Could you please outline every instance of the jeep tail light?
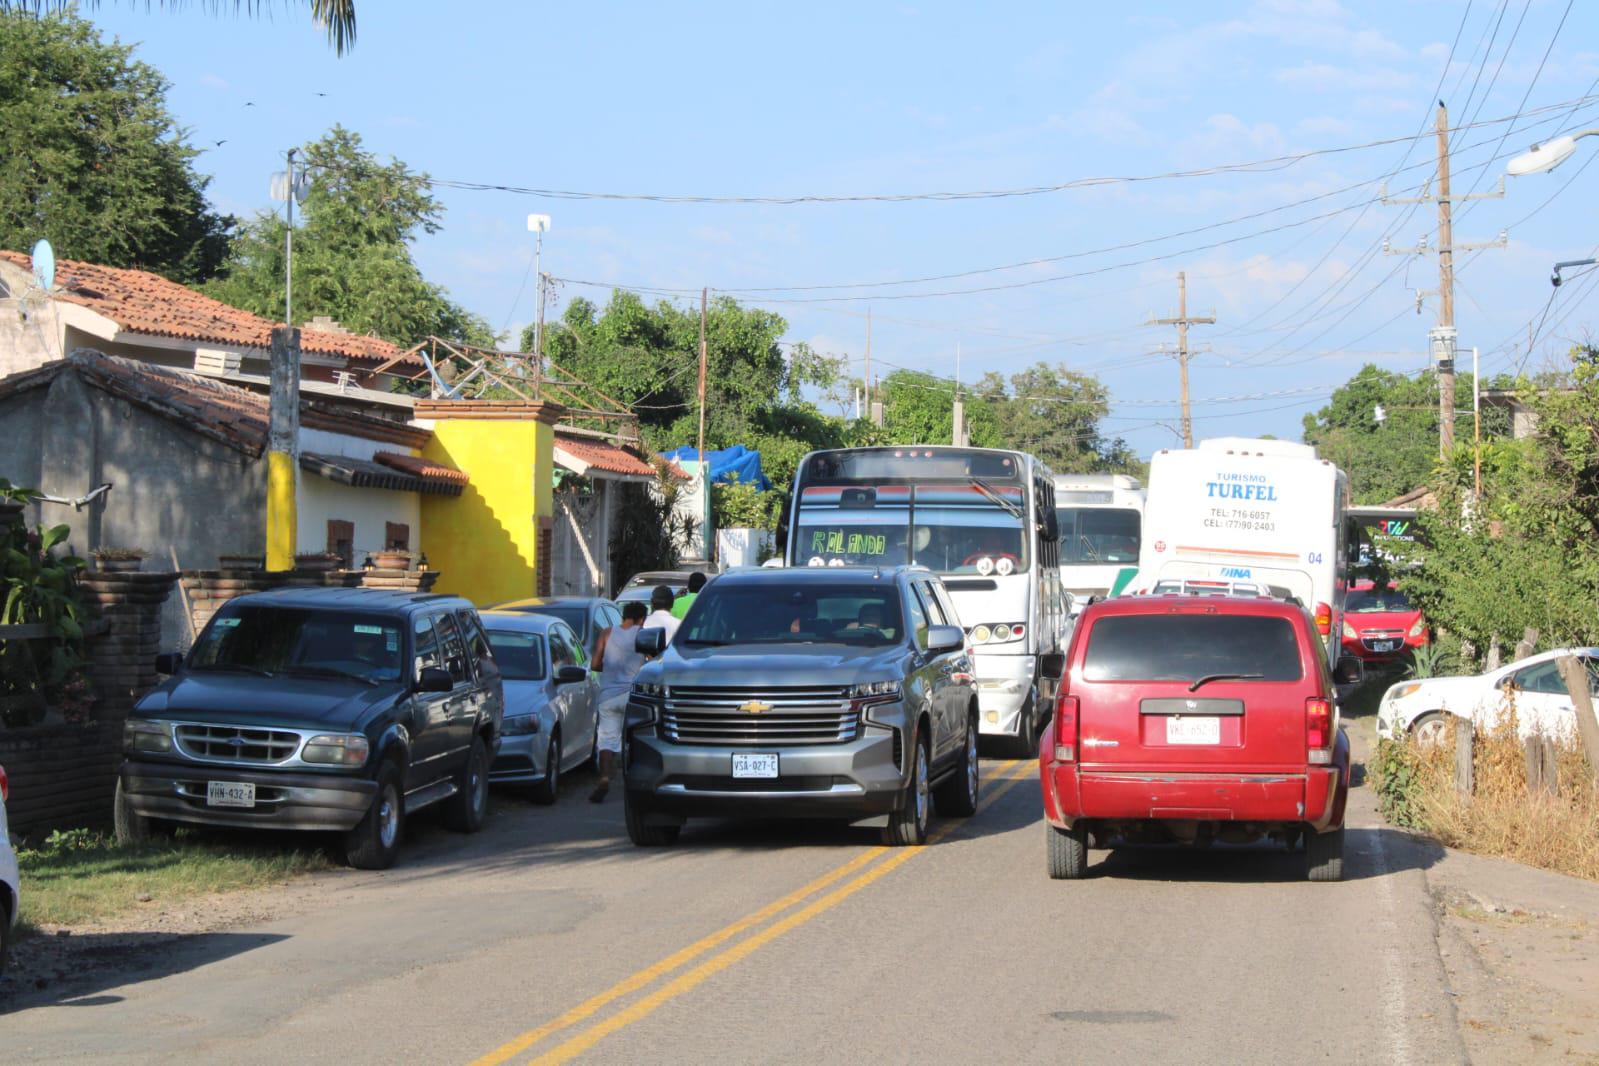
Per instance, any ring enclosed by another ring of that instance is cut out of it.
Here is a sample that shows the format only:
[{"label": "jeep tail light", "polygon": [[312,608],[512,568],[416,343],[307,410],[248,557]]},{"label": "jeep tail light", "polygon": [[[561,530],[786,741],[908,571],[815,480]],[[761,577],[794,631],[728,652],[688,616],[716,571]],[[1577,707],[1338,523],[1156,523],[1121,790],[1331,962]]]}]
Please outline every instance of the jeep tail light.
[{"label": "jeep tail light", "polygon": [[0,766],[0,803],[7,802],[9,798],[9,781],[3,766]]},{"label": "jeep tail light", "polygon": [[1334,723],[1333,706],[1331,701],[1321,697],[1313,697],[1306,700],[1306,740],[1310,763],[1330,764],[1332,755]]},{"label": "jeep tail light", "polygon": [[1332,612],[1330,606],[1325,602],[1315,604],[1314,619],[1318,632],[1324,636],[1330,634],[1332,625]]},{"label": "jeep tail light", "polygon": [[1077,750],[1079,700],[1075,697],[1063,694],[1058,698],[1054,714],[1054,761],[1059,762],[1075,762]]}]

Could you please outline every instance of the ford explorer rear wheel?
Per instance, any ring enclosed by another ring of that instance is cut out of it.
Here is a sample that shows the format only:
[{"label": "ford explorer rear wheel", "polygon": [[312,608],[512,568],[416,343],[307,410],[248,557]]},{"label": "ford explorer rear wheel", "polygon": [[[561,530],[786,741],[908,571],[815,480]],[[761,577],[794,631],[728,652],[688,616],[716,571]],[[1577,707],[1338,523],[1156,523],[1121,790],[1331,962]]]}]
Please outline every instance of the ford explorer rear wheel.
[{"label": "ford explorer rear wheel", "polygon": [[457,792],[445,805],[443,815],[447,827],[458,832],[474,833],[480,830],[485,822],[488,802],[488,759],[487,748],[481,735],[474,735],[465,764],[462,768],[457,783]]},{"label": "ford explorer rear wheel", "polygon": [[1306,840],[1307,869],[1308,879],[1315,882],[1335,882],[1343,880],[1343,856],[1344,830],[1341,826],[1337,830],[1321,833],[1308,833]]},{"label": "ford explorer rear wheel", "polygon": [[1051,879],[1079,879],[1083,877],[1087,866],[1087,835],[1085,827],[1079,826],[1072,829],[1063,829],[1045,823],[1048,870]]}]

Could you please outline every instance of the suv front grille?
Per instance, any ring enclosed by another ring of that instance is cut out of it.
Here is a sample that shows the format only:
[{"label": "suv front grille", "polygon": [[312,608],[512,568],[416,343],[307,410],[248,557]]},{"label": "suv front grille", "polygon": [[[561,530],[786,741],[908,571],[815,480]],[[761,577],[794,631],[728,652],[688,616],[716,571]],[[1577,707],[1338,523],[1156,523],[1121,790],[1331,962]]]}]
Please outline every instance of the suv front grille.
[{"label": "suv front grille", "polygon": [[844,743],[857,739],[860,730],[859,715],[849,699],[848,689],[838,686],[778,687],[766,688],[737,687],[671,686],[661,712],[661,729],[666,739],[684,743],[738,746],[810,745]]},{"label": "suv front grille", "polygon": [[258,728],[181,724],[175,727],[176,744],[182,753],[194,759],[246,764],[276,764],[287,760],[296,754],[301,742],[301,736],[295,732]]}]

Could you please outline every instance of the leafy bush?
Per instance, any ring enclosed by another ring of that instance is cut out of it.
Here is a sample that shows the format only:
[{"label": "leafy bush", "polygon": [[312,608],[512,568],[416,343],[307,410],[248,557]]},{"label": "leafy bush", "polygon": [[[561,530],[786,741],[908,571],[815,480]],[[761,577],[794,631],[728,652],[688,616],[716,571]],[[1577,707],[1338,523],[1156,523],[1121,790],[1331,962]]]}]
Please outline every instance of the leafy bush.
[{"label": "leafy bush", "polygon": [[[0,521],[0,625],[41,624],[49,628],[49,640],[0,640],[0,719],[7,725],[25,725],[41,719],[47,702],[59,701],[66,692],[76,709],[81,702],[82,686],[75,684],[83,663],[77,582],[85,561],[57,550],[71,532],[66,525],[31,528],[20,521]],[[0,477],[0,502],[28,504],[39,497],[34,490],[19,488]]]},{"label": "leafy bush", "polygon": [[774,489],[763,492],[750,482],[723,482],[712,485],[712,518],[716,529],[748,528],[766,530],[776,530],[781,503],[781,494]]},{"label": "leafy bush", "polygon": [[1423,762],[1420,749],[1412,742],[1395,740],[1384,737],[1378,740],[1375,752],[1368,766],[1383,816],[1392,824],[1408,828],[1425,829],[1425,820],[1421,810]]}]

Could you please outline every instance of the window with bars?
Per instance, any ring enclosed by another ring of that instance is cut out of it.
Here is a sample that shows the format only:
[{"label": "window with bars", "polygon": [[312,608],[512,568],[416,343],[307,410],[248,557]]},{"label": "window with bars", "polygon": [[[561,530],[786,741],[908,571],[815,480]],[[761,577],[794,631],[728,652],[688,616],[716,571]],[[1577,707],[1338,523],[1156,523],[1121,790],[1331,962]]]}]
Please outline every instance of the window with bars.
[{"label": "window with bars", "polygon": [[352,521],[332,519],[327,521],[327,552],[338,555],[342,562],[342,567],[347,570],[355,568],[354,553],[354,525]]},{"label": "window with bars", "polygon": [[385,539],[384,546],[386,550],[410,550],[410,528],[407,523],[385,522]]}]

